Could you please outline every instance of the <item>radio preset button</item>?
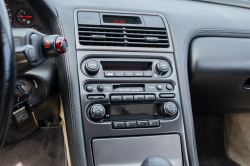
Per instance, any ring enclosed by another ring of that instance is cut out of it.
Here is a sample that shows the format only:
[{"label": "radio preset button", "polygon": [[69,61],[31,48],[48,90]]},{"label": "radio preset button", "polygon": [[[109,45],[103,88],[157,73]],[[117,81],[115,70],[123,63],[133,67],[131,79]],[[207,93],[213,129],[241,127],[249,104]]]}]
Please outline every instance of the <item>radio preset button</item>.
[{"label": "radio preset button", "polygon": [[144,76],[143,71],[134,71],[134,76],[137,77],[143,77]]},{"label": "radio preset button", "polygon": [[151,127],[158,127],[160,124],[161,123],[157,120],[148,120],[148,125]]},{"label": "radio preset button", "polygon": [[162,90],[163,89],[162,85],[157,85],[156,87],[158,90]]},{"label": "radio preset button", "polygon": [[87,91],[89,92],[93,91],[93,87],[90,85],[89,84],[86,88]]},{"label": "radio preset button", "polygon": [[137,127],[147,127],[148,125],[148,121],[137,121]]},{"label": "radio preset button", "polygon": [[132,71],[125,71],[125,76],[128,77],[133,77],[134,76],[134,72]]},{"label": "radio preset button", "polygon": [[144,95],[134,95],[134,100],[135,102],[144,101]]},{"label": "radio preset button", "polygon": [[127,128],[133,128],[137,127],[137,125],[136,121],[127,121],[129,122],[125,122],[126,129]]},{"label": "radio preset button", "polygon": [[144,71],[144,77],[152,77],[153,76],[152,71]]},{"label": "radio preset button", "polygon": [[113,128],[116,129],[120,129],[125,128],[125,123],[123,122],[113,122]]},{"label": "radio preset button", "polygon": [[112,95],[111,97],[111,101],[116,102],[122,101],[122,96],[120,95]]},{"label": "radio preset button", "polygon": [[115,71],[115,76],[118,77],[124,77],[124,71]]},{"label": "radio preset button", "polygon": [[145,95],[145,101],[154,101],[155,100],[155,96],[153,95]]},{"label": "radio preset button", "polygon": [[133,100],[133,95],[123,95],[122,98],[123,96],[123,101],[126,102],[134,101]]},{"label": "radio preset button", "polygon": [[114,77],[114,71],[105,71],[105,77]]}]

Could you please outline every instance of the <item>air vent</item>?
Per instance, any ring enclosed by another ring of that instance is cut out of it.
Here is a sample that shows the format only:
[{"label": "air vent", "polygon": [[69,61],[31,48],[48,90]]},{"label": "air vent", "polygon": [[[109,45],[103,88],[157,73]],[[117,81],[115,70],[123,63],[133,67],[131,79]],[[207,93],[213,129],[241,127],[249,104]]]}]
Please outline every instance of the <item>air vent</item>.
[{"label": "air vent", "polygon": [[128,47],[140,47],[163,48],[167,48],[169,47],[169,43],[166,29],[164,28],[153,28],[137,27],[133,27],[111,26],[93,26],[80,25],[78,26],[79,40],[80,44],[84,46],[105,46]]}]

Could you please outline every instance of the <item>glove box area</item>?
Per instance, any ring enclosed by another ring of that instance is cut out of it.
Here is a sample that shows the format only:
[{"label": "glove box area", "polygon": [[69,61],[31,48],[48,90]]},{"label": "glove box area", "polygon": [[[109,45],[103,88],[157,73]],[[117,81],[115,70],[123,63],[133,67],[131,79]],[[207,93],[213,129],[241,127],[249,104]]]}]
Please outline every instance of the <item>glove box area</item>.
[{"label": "glove box area", "polygon": [[194,111],[203,112],[250,112],[250,104],[249,100],[250,96],[250,78],[250,39],[246,38],[213,37],[201,37],[193,40],[190,47],[189,54],[189,80],[191,95],[192,106]]},{"label": "glove box area", "polygon": [[147,157],[154,156],[160,156],[165,158],[169,160],[173,166],[183,166],[180,138],[179,134],[171,134],[169,135],[161,135],[147,136],[125,137],[103,138],[97,138],[92,140],[93,155],[94,159],[95,166],[136,166],[140,166]]}]

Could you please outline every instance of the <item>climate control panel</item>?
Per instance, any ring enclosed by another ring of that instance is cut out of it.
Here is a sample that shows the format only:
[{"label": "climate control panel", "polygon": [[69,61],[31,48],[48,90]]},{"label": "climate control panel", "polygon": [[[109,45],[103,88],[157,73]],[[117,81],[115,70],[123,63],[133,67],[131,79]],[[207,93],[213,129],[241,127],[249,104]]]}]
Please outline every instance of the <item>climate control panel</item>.
[{"label": "climate control panel", "polygon": [[168,77],[171,75],[172,71],[172,65],[170,60],[166,59],[162,60],[163,59],[133,59],[111,58],[93,58],[85,60],[84,60],[81,65],[81,69],[83,73],[84,74],[89,77],[102,78],[127,78],[132,79],[128,77],[138,78],[141,79],[141,78],[145,78],[146,79],[151,78],[153,79],[159,77]]}]

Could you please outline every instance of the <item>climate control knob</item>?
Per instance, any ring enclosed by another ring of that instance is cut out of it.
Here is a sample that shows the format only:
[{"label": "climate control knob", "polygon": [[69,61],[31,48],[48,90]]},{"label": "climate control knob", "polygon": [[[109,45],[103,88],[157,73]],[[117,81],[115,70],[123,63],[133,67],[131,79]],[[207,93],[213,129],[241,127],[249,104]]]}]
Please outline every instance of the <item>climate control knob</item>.
[{"label": "climate control knob", "polygon": [[175,103],[171,102],[165,102],[167,103],[163,103],[160,107],[160,110],[163,115],[167,117],[172,117],[177,114],[178,110],[178,108]]},{"label": "climate control knob", "polygon": [[93,59],[89,60],[85,63],[85,68],[88,74],[91,75],[96,75],[98,72],[100,67],[99,62]]},{"label": "climate control knob", "polygon": [[155,66],[155,71],[156,69],[157,74],[162,75],[166,74],[170,69],[171,68],[169,62],[165,61],[166,60],[161,60],[157,62]]},{"label": "climate control knob", "polygon": [[97,104],[93,105],[90,109],[90,117],[96,120],[103,118],[105,114],[105,108],[100,104]]}]

